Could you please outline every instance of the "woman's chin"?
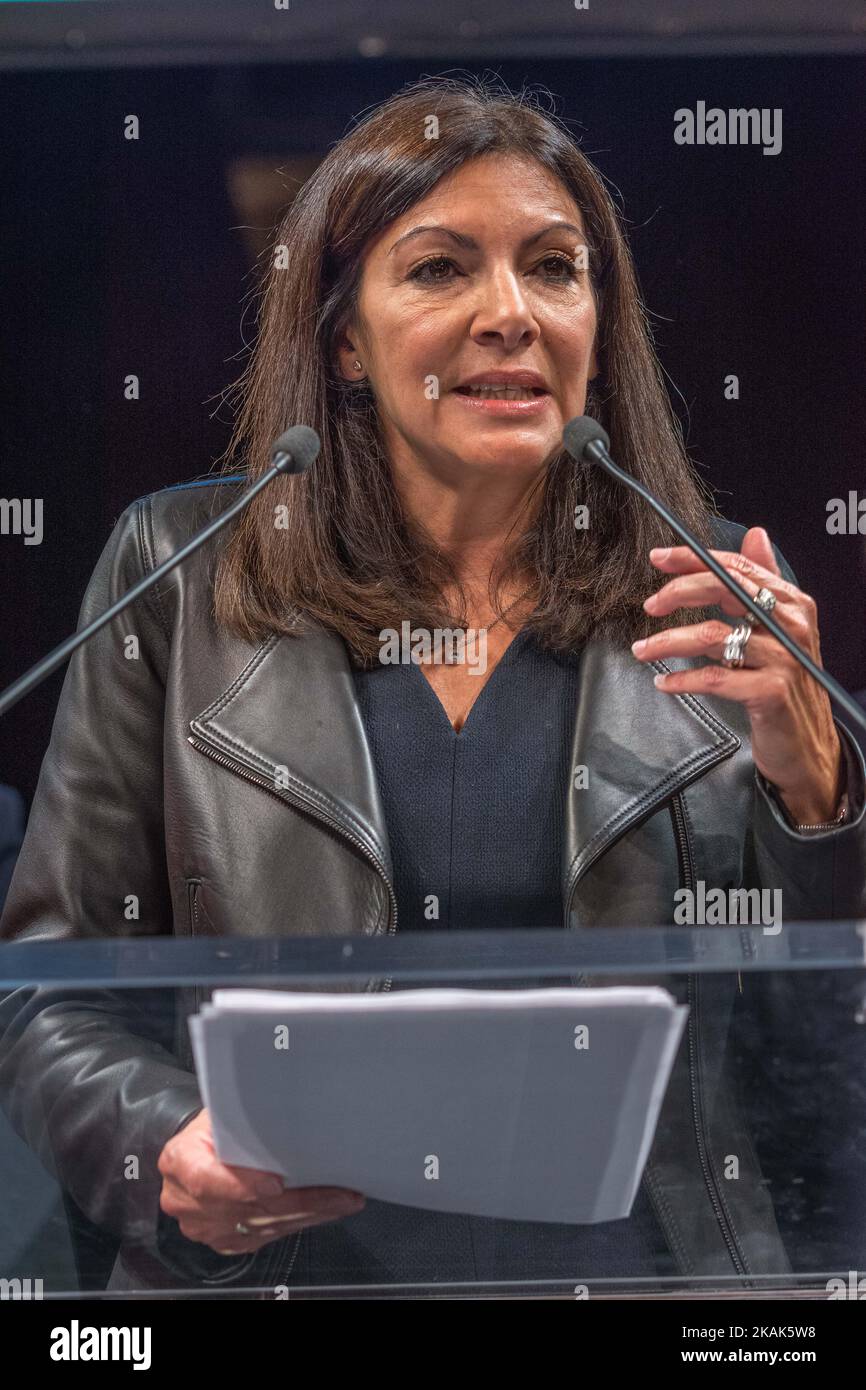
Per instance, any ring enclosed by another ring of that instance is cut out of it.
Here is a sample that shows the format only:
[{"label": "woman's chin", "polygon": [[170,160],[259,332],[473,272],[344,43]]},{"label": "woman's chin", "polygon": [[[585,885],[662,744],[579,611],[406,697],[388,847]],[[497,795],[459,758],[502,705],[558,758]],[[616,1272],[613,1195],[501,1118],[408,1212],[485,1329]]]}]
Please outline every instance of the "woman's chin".
[{"label": "woman's chin", "polygon": [[486,472],[494,476],[506,471],[530,476],[542,470],[562,447],[559,435],[552,437],[546,431],[544,437],[516,432],[510,438],[501,434],[495,438],[472,438],[472,433],[467,431],[449,446],[448,452],[459,457],[464,468],[481,474]]},{"label": "woman's chin", "polygon": [[530,480],[543,471],[553,456],[550,448],[527,450],[501,448],[494,453],[481,456],[471,456],[461,455],[465,470],[474,472],[480,477],[487,475],[492,480],[505,474]]}]

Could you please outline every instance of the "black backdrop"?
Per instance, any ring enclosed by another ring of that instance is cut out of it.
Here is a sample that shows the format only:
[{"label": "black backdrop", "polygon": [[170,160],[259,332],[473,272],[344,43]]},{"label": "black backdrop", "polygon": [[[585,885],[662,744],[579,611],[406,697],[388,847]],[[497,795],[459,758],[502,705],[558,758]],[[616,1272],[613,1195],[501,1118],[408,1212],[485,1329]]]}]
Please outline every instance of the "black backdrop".
[{"label": "black backdrop", "polygon": [[[254,332],[249,307],[251,256],[226,188],[226,165],[239,157],[321,156],[356,113],[418,76],[453,64],[380,62],[4,74],[0,83],[3,285],[0,303],[0,365],[5,403],[0,418],[0,496],[44,498],[44,542],[26,547],[21,536],[0,536],[0,683],[5,684],[75,627],[83,588],[116,516],[135,496],[204,473],[228,441],[228,413],[218,396],[239,371],[243,344]],[[620,192],[657,343],[693,456],[733,520],[766,526],[820,606],[825,665],[851,690],[866,686],[865,539],[826,534],[826,503],[854,488],[864,495],[864,344],[864,60],[855,56],[605,59],[497,64],[508,83],[543,82],[561,97],[561,112],[583,126],[583,146]],[[758,146],[680,147],[673,142],[673,111],[702,100],[709,106],[783,108],[783,151],[765,157]],[[63,677],[58,672],[1,721],[0,778],[31,798]],[[123,117],[138,114],[143,132],[138,143],[120,139]],[[141,400],[125,402],[122,380],[132,371],[141,377]],[[724,400],[724,377],[739,376],[740,400]]]}]

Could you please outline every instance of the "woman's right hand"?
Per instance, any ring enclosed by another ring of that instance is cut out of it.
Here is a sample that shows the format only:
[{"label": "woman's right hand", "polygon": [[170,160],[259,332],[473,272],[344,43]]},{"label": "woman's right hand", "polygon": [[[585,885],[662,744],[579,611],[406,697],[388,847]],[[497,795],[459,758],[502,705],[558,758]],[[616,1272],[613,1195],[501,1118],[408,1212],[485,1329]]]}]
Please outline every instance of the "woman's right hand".
[{"label": "woman's right hand", "polygon": [[[161,1210],[177,1221],[184,1236],[226,1255],[252,1253],[273,1241],[305,1227],[336,1220],[360,1211],[366,1202],[362,1194],[340,1187],[285,1187],[282,1177],[261,1170],[225,1165],[215,1155],[209,1114],[205,1107],[164,1145],[157,1165],[163,1179],[160,1201]],[[251,1230],[247,1236],[236,1231],[238,1222]]]}]

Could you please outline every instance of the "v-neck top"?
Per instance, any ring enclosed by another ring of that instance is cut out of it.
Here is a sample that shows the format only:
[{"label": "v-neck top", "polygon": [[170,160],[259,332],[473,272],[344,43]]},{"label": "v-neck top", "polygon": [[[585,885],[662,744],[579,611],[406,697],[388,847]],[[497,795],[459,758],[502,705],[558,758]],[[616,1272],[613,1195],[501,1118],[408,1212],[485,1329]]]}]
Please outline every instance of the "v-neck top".
[{"label": "v-neck top", "polygon": [[[562,866],[564,822],[577,701],[580,656],[548,653],[523,628],[510,643],[474,701],[460,731],[455,731],[438,696],[414,663],[353,670],[355,689],[374,763],[392,855],[398,930],[563,927]],[[501,1220],[434,1211],[371,1200],[354,1216],[305,1230],[291,1279],[296,1284],[485,1282],[517,1280],[643,1277],[676,1273],[664,1236],[642,1185],[628,1219],[587,1226]]]},{"label": "v-neck top", "polygon": [[579,654],[558,655],[541,649],[525,628],[516,634],[481,688],[459,732],[455,731],[440,699],[417,664],[385,665],[354,673],[355,688],[376,771],[392,854],[399,931],[429,927],[453,929],[559,927],[564,921],[561,862],[572,736],[578,692]]}]

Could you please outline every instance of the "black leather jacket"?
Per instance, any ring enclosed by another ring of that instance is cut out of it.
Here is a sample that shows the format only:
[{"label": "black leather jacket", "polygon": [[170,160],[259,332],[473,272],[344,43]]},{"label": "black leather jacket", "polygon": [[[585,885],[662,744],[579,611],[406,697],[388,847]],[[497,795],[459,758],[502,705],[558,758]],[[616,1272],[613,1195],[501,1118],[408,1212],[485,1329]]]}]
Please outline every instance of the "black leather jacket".
[{"label": "black leather jacket", "polygon": [[[270,638],[255,649],[215,626],[209,591],[217,539],[202,549],[74,656],[66,676],[25,839],[0,925],[4,939],[35,940],[132,935],[251,936],[382,934],[397,926],[389,847],[376,781],[344,646],[327,630]],[[584,649],[571,764],[591,768],[591,791],[576,789],[570,796],[561,873],[564,926],[670,923],[676,889],[703,880],[714,887],[782,887],[785,920],[866,917],[866,768],[854,742],[840,725],[849,769],[850,823],[817,836],[795,833],[751,761],[747,716],[735,703],[663,694],[629,651],[592,641]],[[202,1104],[192,1066],[185,1014],[200,1002],[190,990],[167,1033],[148,991],[76,993],[20,990],[6,997],[1,1009],[0,1097],[15,1126],[92,1222],[119,1237],[125,1282],[140,1287],[198,1282],[281,1283],[296,1238],[276,1242],[254,1257],[222,1257],[187,1239],[159,1210],[158,1156],[164,1144]],[[734,993],[729,976],[669,982],[691,1009],[644,1180],[672,1250],[685,1274],[740,1276],[788,1268],[769,1198],[726,1077],[726,1039]],[[103,551],[83,600],[80,622],[88,621],[171,553],[237,493],[237,481],[214,480],[167,489],[134,502],[122,513]],[[738,550],[742,528],[721,522],[718,543]],[[127,633],[140,639],[137,660],[123,655]],[[738,1181],[724,1176],[730,1155],[738,1157]],[[124,915],[131,894],[138,899],[138,919]],[[130,1155],[138,1159],[138,1180],[128,1180]]]}]

